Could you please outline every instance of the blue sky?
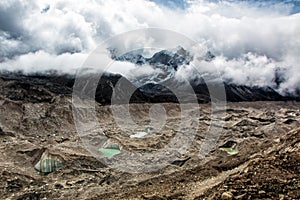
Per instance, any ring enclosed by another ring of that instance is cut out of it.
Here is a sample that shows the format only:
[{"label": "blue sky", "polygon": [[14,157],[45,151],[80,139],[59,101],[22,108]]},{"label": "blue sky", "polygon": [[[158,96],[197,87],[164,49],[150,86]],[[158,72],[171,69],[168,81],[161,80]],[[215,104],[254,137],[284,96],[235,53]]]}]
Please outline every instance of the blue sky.
[{"label": "blue sky", "polygon": [[150,0],[158,4],[166,6],[172,8],[179,8],[184,9],[187,5],[187,4],[185,0]]},{"label": "blue sky", "polygon": [[[300,0],[209,0],[207,1],[214,2],[220,2],[224,1],[233,2],[246,2],[253,5],[253,4],[259,7],[267,7],[271,5],[278,4],[284,4],[282,5],[292,6],[291,13],[291,14],[298,13],[300,12]],[[159,5],[162,5],[168,7],[172,9],[183,9],[187,7],[188,5],[187,1],[185,0],[149,0]]]}]

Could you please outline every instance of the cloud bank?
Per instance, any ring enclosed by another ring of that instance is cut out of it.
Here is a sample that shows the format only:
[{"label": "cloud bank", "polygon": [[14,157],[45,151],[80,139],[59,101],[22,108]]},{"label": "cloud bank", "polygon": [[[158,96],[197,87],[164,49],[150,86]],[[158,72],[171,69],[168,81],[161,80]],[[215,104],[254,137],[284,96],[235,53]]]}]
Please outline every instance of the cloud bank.
[{"label": "cloud bank", "polygon": [[[42,1],[26,0],[1,0],[0,5],[0,69],[11,70],[22,70],[26,72],[40,72],[53,69],[66,73],[75,73],[90,53],[103,41],[117,34],[136,29],[154,27],[172,30],[185,35],[198,42],[203,48],[208,49],[216,55],[216,59],[210,63],[204,61],[193,63],[202,74],[213,73],[211,65],[219,71],[223,79],[239,84],[266,86],[271,86],[282,93],[293,92],[300,87],[300,14],[297,13],[299,1],[255,1],[179,0],[175,1],[145,0],[93,0],[79,1],[75,3],[71,0],[46,0]],[[191,77],[191,67],[185,65],[179,72]],[[118,63],[121,74],[125,66],[132,70],[137,67],[126,63],[123,67]],[[278,85],[275,80],[276,74],[281,76],[283,81]],[[151,72],[148,66],[145,70],[138,69],[142,73]],[[188,49],[197,56],[198,52]],[[114,67],[113,71],[118,73],[118,68]],[[148,43],[144,45],[152,45]]]}]

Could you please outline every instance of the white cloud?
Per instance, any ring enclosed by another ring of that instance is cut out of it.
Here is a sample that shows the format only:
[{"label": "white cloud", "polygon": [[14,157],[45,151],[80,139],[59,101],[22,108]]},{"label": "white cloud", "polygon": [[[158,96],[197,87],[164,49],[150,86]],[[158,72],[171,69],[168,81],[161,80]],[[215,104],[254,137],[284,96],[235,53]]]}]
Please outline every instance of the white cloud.
[{"label": "white cloud", "polygon": [[[279,68],[284,69],[285,82],[278,89],[283,92],[287,90],[291,91],[300,85],[299,77],[300,67],[299,57],[300,53],[300,14],[290,14],[292,9],[291,5],[280,2],[258,7],[254,3],[240,2],[193,0],[186,1],[188,5],[185,9],[171,9],[147,0],[90,0],[74,2],[73,0],[46,0],[42,1],[26,0],[1,0],[0,5],[0,69],[23,69],[28,72],[50,69],[59,69],[65,72],[74,72],[81,64],[90,52],[100,43],[110,37],[124,32],[140,28],[155,27],[176,31],[187,36],[200,43],[217,55],[216,60],[212,63],[203,62],[196,64],[200,71],[214,73],[209,66],[213,64],[217,68],[224,78],[236,83],[241,83],[251,85],[269,85],[273,86],[275,70]],[[131,64],[118,63],[118,67],[113,70],[124,74],[124,67],[134,68]],[[139,41],[149,47],[152,41],[147,39]],[[46,12],[42,12],[46,7],[50,9]],[[169,39],[162,36],[162,41]],[[186,70],[183,74],[190,74]]]},{"label": "white cloud", "polygon": [[83,53],[77,53],[73,54],[67,53],[59,55],[55,55],[42,51],[37,51],[39,52],[25,54],[18,57],[14,59],[12,59],[0,64],[1,68],[10,71],[24,71],[24,73],[38,72],[42,72],[50,70],[55,70],[61,73],[69,73],[74,74],[78,68],[78,66],[81,66],[88,55]]}]

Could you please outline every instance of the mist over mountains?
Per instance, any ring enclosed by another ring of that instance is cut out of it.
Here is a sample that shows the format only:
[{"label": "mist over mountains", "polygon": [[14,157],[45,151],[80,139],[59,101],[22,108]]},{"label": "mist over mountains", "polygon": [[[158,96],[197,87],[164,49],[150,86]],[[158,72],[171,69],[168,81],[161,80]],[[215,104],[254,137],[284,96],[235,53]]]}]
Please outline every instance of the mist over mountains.
[{"label": "mist over mountains", "polygon": [[[22,72],[4,72],[0,73],[0,81],[1,85],[0,92],[7,98],[16,101],[21,101],[34,103],[47,102],[52,102],[55,96],[64,96],[79,95],[84,99],[84,95],[91,95],[99,103],[103,105],[110,104],[121,104],[128,103],[127,100],[132,103],[137,103],[192,102],[204,103],[212,101],[223,101],[225,100],[233,102],[248,101],[275,101],[300,100],[300,93],[280,95],[276,90],[271,87],[248,86],[241,84],[235,84],[229,81],[220,83],[209,76],[205,78],[198,75],[194,72],[196,76],[193,79],[191,75],[184,77],[181,72],[181,68],[191,63],[195,58],[181,46],[171,50],[163,50],[155,53],[150,57],[144,57],[139,50],[117,56],[114,49],[110,49],[111,58],[117,62],[122,63],[129,63],[136,68],[123,72],[124,76],[118,74],[106,72],[99,77],[97,73],[73,74],[62,74],[56,71],[47,71],[39,73],[30,73],[26,75]],[[216,58],[209,50],[201,59],[208,63],[213,62]],[[95,94],[90,94],[89,90],[83,89],[94,83],[96,88]],[[281,78],[278,74],[273,80],[278,84],[282,82]],[[80,78],[76,84],[76,78]],[[73,87],[77,88],[73,92]],[[224,95],[221,90],[224,90]]]},{"label": "mist over mountains", "polygon": [[[130,30],[153,27],[172,30],[184,35],[198,42],[199,46],[196,50],[192,47],[184,49],[194,58],[204,58],[208,51],[215,57],[210,61],[203,59],[194,63],[195,59],[177,69],[175,75],[178,79],[188,77],[193,80],[205,75],[218,74],[227,83],[252,87],[270,87],[282,95],[299,94],[300,74],[300,42],[299,38],[300,26],[299,1],[235,1],[231,0],[223,1],[212,0],[208,1],[181,0],[175,1],[150,1],[142,0],[122,1],[118,0],[110,1],[91,1],[74,3],[70,0],[54,1],[47,0],[42,2],[14,0],[0,2],[0,69],[10,71],[22,71],[26,74],[41,73],[51,70],[64,74],[75,74],[92,51],[103,41],[110,37]],[[112,73],[120,74],[129,79],[137,79],[141,75],[160,74],[163,66],[152,68],[147,62],[142,68],[137,63],[111,59],[114,65],[110,68]],[[148,58],[163,50],[173,51],[169,49],[156,49]],[[151,41],[143,41],[146,48],[153,45]],[[173,48],[182,45],[177,43]],[[100,69],[104,66],[93,66]],[[198,73],[194,73],[195,67]],[[118,48],[117,44],[113,48]]]}]

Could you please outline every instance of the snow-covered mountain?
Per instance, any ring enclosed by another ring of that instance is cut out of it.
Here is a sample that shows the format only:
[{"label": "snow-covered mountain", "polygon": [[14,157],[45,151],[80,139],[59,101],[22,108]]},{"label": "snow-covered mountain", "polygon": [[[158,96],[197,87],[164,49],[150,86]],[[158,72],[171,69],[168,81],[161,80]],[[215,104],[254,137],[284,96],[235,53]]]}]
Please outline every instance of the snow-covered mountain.
[{"label": "snow-covered mountain", "polygon": [[[179,46],[177,48],[169,50],[162,50],[155,53],[150,57],[143,56],[143,51],[139,50],[130,52],[117,56],[116,50],[111,50],[111,56],[113,60],[124,62],[129,62],[134,64],[141,68],[149,66],[160,73],[154,73],[139,75],[130,78],[126,77],[136,87],[153,101],[177,101],[176,96],[169,88],[176,88],[177,91],[186,93],[187,97],[195,93],[199,101],[210,101],[210,96],[208,88],[203,78],[201,77],[191,78],[187,81],[178,80],[176,74],[180,68],[185,65],[188,65],[195,59],[209,63],[215,59],[215,55],[209,51],[205,53],[200,57],[194,58],[193,55],[183,48]],[[229,101],[244,101],[267,100],[275,100],[286,99],[279,94],[270,86],[260,87],[234,84],[230,82],[224,82],[224,87]],[[191,85],[193,90],[190,94],[186,92]],[[277,77],[276,81],[280,80],[280,77]]]},{"label": "snow-covered mountain", "polygon": [[[158,73],[150,74],[152,75],[146,74],[138,75],[131,79],[130,80],[135,86],[140,87],[147,84],[161,84],[173,79],[174,79],[176,72],[180,66],[185,65],[189,65],[191,61],[195,58],[186,50],[178,45],[178,47],[170,50],[162,50],[153,54],[151,57],[147,57],[143,56],[142,51],[138,50],[129,52],[119,56],[118,57],[115,49],[110,49],[111,58],[117,61],[128,62],[135,64],[142,68],[146,65],[154,69]],[[202,59],[208,62],[214,59],[216,57],[209,51],[200,59]]]}]

